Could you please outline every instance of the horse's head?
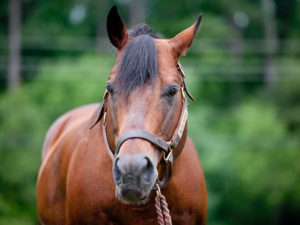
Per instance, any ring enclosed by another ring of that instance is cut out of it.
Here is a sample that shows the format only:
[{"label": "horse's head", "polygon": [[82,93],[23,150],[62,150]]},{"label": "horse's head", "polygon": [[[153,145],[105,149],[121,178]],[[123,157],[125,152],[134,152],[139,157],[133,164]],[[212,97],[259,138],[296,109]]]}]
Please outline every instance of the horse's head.
[{"label": "horse's head", "polygon": [[168,144],[173,137],[181,122],[181,133],[173,152],[176,157],[182,149],[186,138],[186,118],[182,119],[183,109],[186,103],[183,91],[184,87],[183,75],[178,67],[179,57],[185,54],[199,28],[201,18],[201,14],[196,23],[171,39],[160,39],[157,35],[153,34],[147,25],[141,25],[131,31],[127,32],[126,28],[115,7],[109,12],[107,23],[107,29],[110,40],[117,50],[117,57],[116,62],[109,76],[106,86],[107,91],[105,96],[103,108],[100,117],[105,113],[103,120],[105,137],[107,141],[107,148],[115,152],[113,159],[113,176],[116,186],[116,195],[122,202],[140,204],[145,203],[159,176],[159,165],[163,157],[163,152],[158,142],[163,140]]}]

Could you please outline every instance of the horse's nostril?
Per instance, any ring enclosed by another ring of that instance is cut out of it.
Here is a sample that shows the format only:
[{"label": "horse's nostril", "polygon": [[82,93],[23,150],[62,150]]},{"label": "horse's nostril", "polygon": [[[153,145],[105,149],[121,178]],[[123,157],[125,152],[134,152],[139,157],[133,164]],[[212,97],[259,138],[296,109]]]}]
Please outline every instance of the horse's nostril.
[{"label": "horse's nostril", "polygon": [[113,168],[113,176],[116,184],[120,184],[121,182],[122,174],[118,166],[118,164],[119,158],[117,158],[114,163]]},{"label": "horse's nostril", "polygon": [[142,167],[141,174],[142,182],[146,183],[144,184],[148,184],[150,183],[153,176],[154,171],[154,167],[151,161],[148,157],[144,157],[144,161],[145,165]]},{"label": "horse's nostril", "polygon": [[116,185],[128,186],[126,185],[133,186],[141,187],[148,186],[152,182],[155,171],[154,167],[151,161],[148,157],[143,154],[137,154],[133,155],[127,154],[122,154],[115,159],[113,166],[113,175]]}]

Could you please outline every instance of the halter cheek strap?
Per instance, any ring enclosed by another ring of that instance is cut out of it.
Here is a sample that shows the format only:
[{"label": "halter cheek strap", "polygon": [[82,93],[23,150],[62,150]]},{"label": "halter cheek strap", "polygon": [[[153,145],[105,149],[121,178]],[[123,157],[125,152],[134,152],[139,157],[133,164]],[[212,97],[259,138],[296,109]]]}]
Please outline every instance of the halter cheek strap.
[{"label": "halter cheek strap", "polygon": [[194,98],[188,90],[185,82],[185,74],[183,69],[180,63],[178,63],[176,67],[179,72],[181,73],[183,84],[184,91],[186,92],[189,98],[193,101],[195,101],[195,100]]},{"label": "halter cheek strap", "polygon": [[90,129],[92,129],[97,123],[101,121],[102,118],[106,112],[106,105],[108,94],[108,93],[106,90],[103,97],[103,102],[101,103],[100,104],[93,115],[90,121]]}]

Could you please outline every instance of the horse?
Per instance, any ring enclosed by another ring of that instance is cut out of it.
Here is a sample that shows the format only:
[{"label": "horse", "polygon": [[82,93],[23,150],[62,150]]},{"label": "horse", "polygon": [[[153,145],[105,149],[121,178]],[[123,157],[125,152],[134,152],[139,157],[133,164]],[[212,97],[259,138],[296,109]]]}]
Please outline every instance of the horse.
[{"label": "horse", "polygon": [[192,141],[187,135],[187,100],[185,93],[192,98],[185,84],[183,71],[179,64],[179,58],[186,53],[199,29],[202,16],[201,14],[194,24],[170,39],[164,39],[153,33],[151,28],[146,24],[138,25],[134,30],[127,30],[123,21],[114,5],[107,17],[107,30],[110,41],[116,49],[116,62],[108,78],[103,103],[83,106],[69,111],[56,120],[47,132],[42,151],[42,162],[37,179],[37,204],[39,225],[84,224],[103,225],[157,224],[155,193],[166,196],[173,224],[206,224],[207,206],[207,195],[204,175],[196,149]]}]

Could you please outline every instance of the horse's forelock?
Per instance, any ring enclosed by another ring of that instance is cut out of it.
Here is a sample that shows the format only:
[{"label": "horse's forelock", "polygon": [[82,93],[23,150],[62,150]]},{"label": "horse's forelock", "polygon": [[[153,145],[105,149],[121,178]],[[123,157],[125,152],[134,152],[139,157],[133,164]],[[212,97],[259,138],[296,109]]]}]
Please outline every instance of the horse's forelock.
[{"label": "horse's forelock", "polygon": [[122,57],[118,65],[116,80],[119,90],[124,96],[128,96],[131,91],[136,87],[140,87],[146,84],[149,80],[153,82],[157,76],[158,70],[157,54],[155,42],[154,38],[159,38],[159,35],[153,34],[150,27],[144,24],[145,25],[140,25],[132,31],[129,31],[129,35],[133,38],[127,45],[124,50]]}]

